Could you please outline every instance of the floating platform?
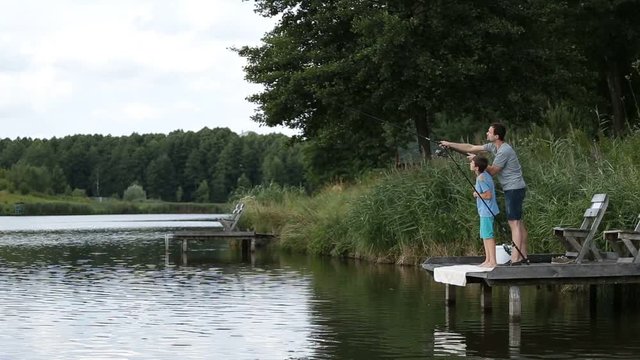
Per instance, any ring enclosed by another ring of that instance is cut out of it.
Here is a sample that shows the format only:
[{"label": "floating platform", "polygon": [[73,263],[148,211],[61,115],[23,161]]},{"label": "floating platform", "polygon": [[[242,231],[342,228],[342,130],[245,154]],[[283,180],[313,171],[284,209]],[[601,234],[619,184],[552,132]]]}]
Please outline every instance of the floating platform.
[{"label": "floating platform", "polygon": [[[640,283],[640,264],[619,261],[613,254],[602,261],[585,261],[579,264],[575,263],[552,263],[552,258],[562,254],[540,254],[529,256],[530,264],[523,264],[515,266],[499,265],[492,270],[484,272],[470,272],[466,274],[467,283],[479,283],[489,286],[496,286],[505,285],[510,286],[556,284],[605,284]],[[469,264],[480,264],[485,257],[477,257],[432,257],[423,262],[422,267],[433,274],[435,267]]]}]

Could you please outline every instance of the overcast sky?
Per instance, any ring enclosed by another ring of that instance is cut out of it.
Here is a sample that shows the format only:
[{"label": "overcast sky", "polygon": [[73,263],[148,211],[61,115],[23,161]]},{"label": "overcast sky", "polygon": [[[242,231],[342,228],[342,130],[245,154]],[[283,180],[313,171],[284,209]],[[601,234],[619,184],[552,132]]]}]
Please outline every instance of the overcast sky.
[{"label": "overcast sky", "polygon": [[253,2],[231,0],[0,0],[0,138],[32,137],[47,138],[78,134],[128,135],[132,133],[168,133],[177,129],[198,131],[203,128],[228,127],[234,132],[255,131],[259,133],[282,132],[288,135],[294,134],[290,129],[260,127],[249,118],[256,108],[244,98],[262,89],[257,85],[246,83],[242,69],[245,61],[228,48],[234,46],[257,45],[264,33],[273,28],[274,20],[263,18],[253,12]]}]

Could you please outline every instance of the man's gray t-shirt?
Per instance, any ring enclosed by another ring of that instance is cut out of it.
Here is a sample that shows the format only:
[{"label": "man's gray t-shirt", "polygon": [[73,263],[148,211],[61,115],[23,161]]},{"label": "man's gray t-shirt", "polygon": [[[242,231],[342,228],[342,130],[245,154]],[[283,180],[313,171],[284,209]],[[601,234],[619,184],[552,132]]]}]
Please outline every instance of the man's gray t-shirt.
[{"label": "man's gray t-shirt", "polygon": [[484,150],[490,152],[495,155],[492,165],[499,167],[502,169],[497,176],[502,186],[503,190],[509,190],[525,188],[526,186],[523,176],[521,166],[514,150],[509,144],[504,143],[497,149],[495,143],[488,143],[483,146]]}]

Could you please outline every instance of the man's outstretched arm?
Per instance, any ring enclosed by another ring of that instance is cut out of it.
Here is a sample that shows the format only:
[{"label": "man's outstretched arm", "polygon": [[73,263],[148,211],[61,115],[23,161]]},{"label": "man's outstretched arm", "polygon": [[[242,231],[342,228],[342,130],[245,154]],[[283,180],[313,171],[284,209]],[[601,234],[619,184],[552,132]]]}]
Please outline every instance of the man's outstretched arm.
[{"label": "man's outstretched arm", "polygon": [[449,148],[453,150],[461,153],[466,154],[470,153],[475,154],[486,151],[482,145],[474,145],[466,143],[458,143],[446,141],[440,141],[439,144],[444,147]]}]

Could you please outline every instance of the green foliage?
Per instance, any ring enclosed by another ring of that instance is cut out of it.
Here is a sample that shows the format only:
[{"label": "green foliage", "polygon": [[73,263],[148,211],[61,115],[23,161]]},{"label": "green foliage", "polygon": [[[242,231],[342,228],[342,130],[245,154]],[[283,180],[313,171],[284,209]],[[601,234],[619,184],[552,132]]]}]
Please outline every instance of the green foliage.
[{"label": "green foliage", "polygon": [[74,190],[69,193],[73,197],[80,197],[78,198],[86,197],[87,195],[86,190],[77,188],[73,189]]},{"label": "green foliage", "polygon": [[9,190],[12,188],[13,184],[8,180],[4,178],[0,178],[0,191]]},{"label": "green foliage", "polygon": [[182,201],[184,194],[183,188],[180,186],[179,186],[176,192],[176,201],[178,201],[178,202]]},{"label": "green foliage", "polygon": [[[45,194],[70,194],[73,188],[86,189],[86,195],[93,197],[109,194],[122,194],[130,184],[137,183],[147,189],[150,197],[174,202],[181,187],[180,201],[194,201],[197,187],[203,180],[208,182],[215,178],[219,184],[209,183],[211,195],[219,202],[225,202],[238,185],[238,178],[245,173],[252,184],[274,181],[287,185],[300,185],[305,183],[301,154],[304,143],[292,144],[289,137],[279,134],[259,135],[251,133],[245,136],[239,136],[228,129],[204,129],[197,132],[175,131],[168,135],[160,134],[151,134],[116,137],[96,135],[77,135],[47,140],[35,139],[0,139],[0,179],[8,180],[7,189],[29,194],[38,192]],[[283,166],[276,179],[263,180],[262,172],[266,157],[283,159]]]},{"label": "green foliage", "polygon": [[137,184],[132,184],[124,191],[123,198],[121,198],[125,201],[142,201],[146,200],[147,196],[146,193],[141,185]]},{"label": "green foliage", "polygon": [[[473,183],[473,175],[467,168],[466,159],[455,154],[453,159],[445,158],[431,160],[427,166],[404,171],[393,171],[367,178],[362,182],[345,188],[341,185],[329,187],[310,197],[290,189],[272,188],[258,188],[249,194],[255,203],[248,206],[248,215],[254,227],[279,232],[283,248],[306,252],[364,257],[380,261],[417,262],[427,256],[448,255],[469,255],[482,253],[482,245],[478,237],[478,217],[469,182],[463,176]],[[607,193],[610,197],[610,204],[600,230],[632,227],[640,211],[640,151],[640,133],[624,139],[603,138],[595,143],[583,130],[572,129],[566,137],[540,138],[537,133],[511,134],[512,143],[518,152],[528,186],[525,208],[525,220],[529,233],[529,249],[531,253],[560,252],[565,251],[552,234],[552,228],[559,225],[578,226],[592,196],[597,193]],[[510,242],[506,221],[503,213],[498,217],[497,242]],[[504,209],[502,193],[498,192],[499,208]],[[541,133],[553,134],[550,129],[542,129]],[[598,234],[600,246],[606,247]]]},{"label": "green foliage", "polygon": [[252,185],[251,182],[246,174],[243,173],[238,179],[236,188],[240,191],[248,189],[250,189]]},{"label": "green foliage", "polygon": [[6,174],[7,179],[12,182],[19,191],[24,194],[31,192],[47,193],[51,192],[51,176],[45,167],[29,165],[23,162],[19,162],[11,167]]},{"label": "green foliage", "polygon": [[210,196],[209,188],[208,184],[206,180],[202,180],[198,186],[195,193],[195,197],[196,201],[202,203],[209,202]]},{"label": "green foliage", "polygon": [[[415,139],[395,130],[413,127],[423,154],[429,155],[432,149],[425,138],[432,136],[433,127],[444,128],[438,117],[451,118],[450,124],[458,124],[460,118],[486,127],[488,117],[508,117],[514,124],[525,125],[539,117],[539,109],[556,98],[583,105],[588,74],[584,65],[584,55],[579,53],[567,33],[567,23],[561,20],[568,9],[565,2],[547,1],[516,4],[506,0],[486,2],[470,1],[436,2],[413,1],[376,3],[345,0],[277,2],[258,0],[255,7],[265,16],[281,16],[281,21],[263,38],[260,46],[235,49],[249,62],[245,70],[247,80],[263,85],[263,91],[248,98],[259,106],[254,120],[269,125],[283,125],[299,129],[309,143],[305,159],[309,178],[316,186],[330,181],[350,180],[373,168],[386,166],[395,154],[396,149]],[[279,159],[272,159],[271,167],[277,169]]]},{"label": "green foliage", "polygon": [[161,154],[148,165],[146,172],[146,182],[150,197],[165,200],[171,200],[174,198],[176,189],[176,177],[174,165],[167,154]]},{"label": "green foliage", "polygon": [[147,201],[139,202],[120,201],[116,198],[104,198],[100,201],[84,196],[76,197],[69,196],[31,195],[24,195],[12,193],[5,191],[0,191],[0,215],[15,215],[15,203],[21,203],[24,210],[22,215],[54,215],[125,214],[150,213],[202,213],[206,214],[227,212],[226,204],[199,203],[174,203]]}]

